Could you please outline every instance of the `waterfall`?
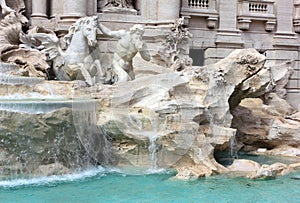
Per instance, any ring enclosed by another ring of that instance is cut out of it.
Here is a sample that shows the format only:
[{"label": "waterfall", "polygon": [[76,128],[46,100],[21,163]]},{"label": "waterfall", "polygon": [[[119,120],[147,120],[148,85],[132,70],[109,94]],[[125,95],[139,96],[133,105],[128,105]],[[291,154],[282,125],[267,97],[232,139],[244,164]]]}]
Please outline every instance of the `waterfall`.
[{"label": "waterfall", "polygon": [[21,112],[31,114],[43,114],[48,113],[61,108],[71,108],[73,103],[72,101],[65,99],[58,99],[60,100],[54,99],[42,99],[20,98],[18,99],[6,99],[0,100],[0,110],[3,110],[15,112]]},{"label": "waterfall", "polygon": [[79,102],[74,102],[72,108],[73,120],[76,131],[78,138],[85,149],[89,157],[93,159],[95,163],[103,165],[108,165],[111,161],[112,157],[111,156],[109,144],[106,137],[105,130],[101,129],[101,127],[97,125],[97,109],[98,104],[96,100],[89,100],[85,103]]},{"label": "waterfall", "polygon": [[157,143],[157,139],[159,138],[161,131],[160,133],[160,129],[166,124],[161,123],[158,117],[154,114],[148,119],[150,123],[151,130],[147,131],[144,131],[143,134],[149,138],[149,146],[148,146],[150,162],[150,168],[146,171],[150,173],[155,173],[163,171],[165,169],[159,168],[158,163],[158,155],[160,147]]},{"label": "waterfall", "polygon": [[157,170],[157,152],[158,148],[156,142],[157,139],[159,135],[157,134],[159,133],[152,132],[155,134],[149,135],[149,146],[148,148],[150,153],[151,167],[150,169],[153,170]]},{"label": "waterfall", "polygon": [[237,143],[235,134],[232,138],[231,136],[229,147],[229,151],[230,155],[229,153],[230,158],[234,160],[234,159],[238,159],[238,156]]},{"label": "waterfall", "polygon": [[109,162],[109,148],[105,133],[97,124],[97,101],[93,99],[75,99],[71,100],[63,99],[46,99],[18,98],[13,100],[5,99],[0,100],[0,137],[1,155],[0,160],[2,164],[0,167],[0,178],[17,178],[31,174],[54,174],[67,173],[95,166],[96,164],[105,165]]}]

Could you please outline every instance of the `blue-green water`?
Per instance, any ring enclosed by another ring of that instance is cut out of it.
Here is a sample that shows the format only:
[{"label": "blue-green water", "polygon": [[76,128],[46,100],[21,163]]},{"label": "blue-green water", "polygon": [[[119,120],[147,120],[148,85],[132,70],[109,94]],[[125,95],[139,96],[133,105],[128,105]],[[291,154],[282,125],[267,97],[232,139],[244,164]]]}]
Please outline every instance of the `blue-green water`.
[{"label": "blue-green water", "polygon": [[73,202],[83,202],[87,203],[98,202],[187,202],[248,202],[264,202],[281,203],[285,202],[292,203],[300,203],[300,173],[294,173],[286,176],[271,180],[257,181],[244,178],[228,178],[220,176],[215,176],[194,181],[180,181],[172,179],[175,173],[167,172],[159,174],[137,175],[127,175],[119,173],[106,171],[102,169],[97,169],[84,172],[79,174],[63,176],[56,176],[41,178],[5,181],[0,181],[0,202],[24,202],[28,203],[43,202]]}]

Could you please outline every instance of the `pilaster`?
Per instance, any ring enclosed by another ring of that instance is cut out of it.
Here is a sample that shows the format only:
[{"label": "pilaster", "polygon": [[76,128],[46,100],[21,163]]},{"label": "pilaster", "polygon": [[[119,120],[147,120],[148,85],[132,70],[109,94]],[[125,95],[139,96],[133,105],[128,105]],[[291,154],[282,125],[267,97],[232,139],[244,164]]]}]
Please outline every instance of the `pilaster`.
[{"label": "pilaster", "polygon": [[244,42],[242,40],[240,32],[237,28],[237,0],[220,0],[219,3],[219,28],[217,33],[216,42],[217,47],[224,47],[239,48],[243,47]]},{"label": "pilaster", "polygon": [[295,0],[294,6],[295,6],[294,20],[293,21],[295,32],[300,33],[300,0]]},{"label": "pilaster", "polygon": [[277,0],[276,5],[277,3],[277,31],[274,36],[273,41],[273,45],[274,47],[291,49],[292,48],[296,49],[300,46],[297,42],[297,38],[295,33],[293,30],[294,0]]},{"label": "pilaster", "polygon": [[32,6],[31,23],[33,25],[38,25],[42,22],[44,22],[48,20],[47,11],[47,0],[35,0],[33,1],[32,2]]},{"label": "pilaster", "polygon": [[63,4],[63,0],[50,0],[50,18],[60,18],[61,14],[62,16]]},{"label": "pilaster", "polygon": [[71,24],[75,22],[78,19],[82,17],[86,16],[87,12],[87,3],[89,3],[85,0],[75,0],[77,1],[71,0],[63,0],[63,8],[62,12],[63,14],[61,17],[61,23],[66,24]]},{"label": "pilaster", "polygon": [[142,17],[146,21],[151,24],[152,22],[153,24],[166,23],[172,22],[177,18],[179,18],[180,4],[180,0],[153,0],[149,1],[138,1],[140,8]]}]

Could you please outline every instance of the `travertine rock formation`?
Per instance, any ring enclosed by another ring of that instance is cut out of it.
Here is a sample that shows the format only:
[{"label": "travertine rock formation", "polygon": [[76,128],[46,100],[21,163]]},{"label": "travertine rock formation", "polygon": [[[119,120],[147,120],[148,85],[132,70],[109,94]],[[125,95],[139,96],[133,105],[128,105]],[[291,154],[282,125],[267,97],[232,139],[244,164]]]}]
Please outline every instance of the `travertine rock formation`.
[{"label": "travertine rock formation", "polygon": [[299,147],[300,145],[300,124],[299,120],[293,118],[292,114],[294,111],[284,100],[279,98],[276,94],[269,94],[274,98],[269,103],[269,105],[263,103],[263,100],[257,98],[249,99],[245,99],[241,102],[239,106],[232,111],[234,116],[233,127],[237,128],[238,132],[237,137],[238,141],[246,145],[250,145],[259,148],[268,148],[270,149],[281,146],[283,143],[290,146]]},{"label": "travertine rock formation", "polygon": [[[135,167],[155,170],[161,168],[176,168],[178,172],[177,177],[181,179],[192,179],[213,174],[228,172],[229,170],[217,162],[214,157],[214,151],[228,146],[231,138],[235,136],[237,129],[242,142],[250,144],[265,143],[269,146],[275,147],[280,143],[289,145],[298,146],[299,138],[299,130],[296,124],[297,120],[292,108],[283,103],[282,99],[273,94],[269,94],[273,87],[273,83],[270,70],[264,66],[265,57],[252,49],[233,51],[229,56],[215,64],[203,67],[190,67],[181,72],[171,72],[141,75],[135,80],[115,85],[100,85],[92,87],[87,87],[78,81],[68,82],[55,82],[37,81],[28,85],[10,86],[1,84],[1,88],[8,88],[12,95],[18,93],[29,96],[32,92],[44,96],[55,95],[64,98],[76,98],[91,99],[98,104],[93,111],[89,111],[88,116],[80,104],[76,109],[83,109],[79,115],[74,109],[77,105],[72,105],[72,109],[62,109],[52,112],[41,114],[29,114],[18,112],[2,111],[0,130],[4,140],[10,141],[1,144],[1,148],[6,154],[5,161],[19,156],[27,163],[27,167],[35,168],[41,165],[48,165],[50,169],[44,171],[57,171],[61,173],[66,170],[59,165],[53,169],[53,164],[57,162],[69,168],[63,154],[57,155],[57,159],[46,158],[46,162],[40,157],[47,157],[46,152],[43,147],[39,150],[40,146],[52,147],[55,142],[58,132],[63,132],[64,136],[59,139],[69,139],[78,144],[68,146],[64,143],[62,152],[73,152],[75,145],[79,148],[80,154],[86,154],[78,159],[87,158],[89,163],[108,164],[117,167]],[[249,124],[252,120],[256,126],[259,120],[262,127],[259,136],[250,132],[255,132]],[[252,97],[263,97],[268,93],[266,105],[259,98],[245,99]],[[248,126],[243,125],[238,118],[244,119]],[[36,129],[37,135],[32,135],[32,126]],[[17,134],[10,139],[17,127]],[[35,145],[24,145],[29,141]],[[17,163],[11,162],[13,166],[18,167]],[[263,172],[252,177],[262,176]],[[37,161],[25,161],[32,160],[37,156]],[[291,118],[284,118],[283,113]],[[251,116],[256,116],[254,122]],[[61,152],[60,144],[57,149]],[[29,166],[33,162],[35,166]],[[148,69],[151,70],[150,63]]]}]

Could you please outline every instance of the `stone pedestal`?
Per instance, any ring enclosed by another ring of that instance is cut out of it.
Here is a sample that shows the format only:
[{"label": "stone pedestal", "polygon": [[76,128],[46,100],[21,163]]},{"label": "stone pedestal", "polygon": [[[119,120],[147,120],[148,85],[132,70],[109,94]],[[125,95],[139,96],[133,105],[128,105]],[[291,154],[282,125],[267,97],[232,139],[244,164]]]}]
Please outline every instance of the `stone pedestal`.
[{"label": "stone pedestal", "polygon": [[82,17],[86,16],[87,10],[87,1],[85,0],[76,0],[76,2],[73,0],[64,0],[63,3],[63,14],[61,17],[62,24],[63,23],[73,23],[78,19]]}]

